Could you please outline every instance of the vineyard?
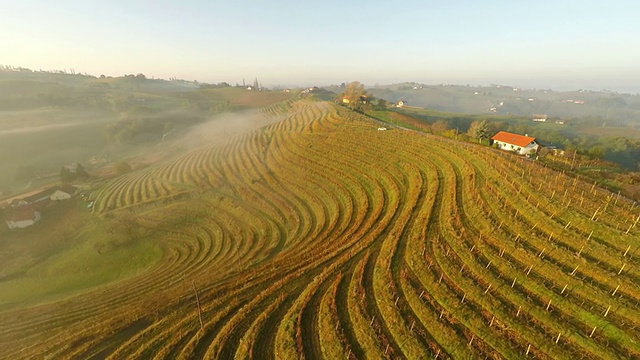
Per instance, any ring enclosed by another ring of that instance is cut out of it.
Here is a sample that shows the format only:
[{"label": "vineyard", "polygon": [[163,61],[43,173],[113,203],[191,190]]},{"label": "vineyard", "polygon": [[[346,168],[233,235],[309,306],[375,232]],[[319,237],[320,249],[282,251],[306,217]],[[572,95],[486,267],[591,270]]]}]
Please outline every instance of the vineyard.
[{"label": "vineyard", "polygon": [[480,358],[535,359],[640,359],[640,206],[584,180],[549,170],[532,161],[481,146],[402,129],[378,131],[379,123],[327,102],[288,101],[262,109],[252,116],[275,119],[271,125],[230,139],[222,145],[205,146],[164,164],[132,172],[109,182],[95,192],[94,217],[113,218],[124,211],[135,214],[136,224],[150,231],[164,251],[161,262],[143,274],[58,301],[0,313],[0,359],[32,358],[185,359],[195,358],[460,359]]}]

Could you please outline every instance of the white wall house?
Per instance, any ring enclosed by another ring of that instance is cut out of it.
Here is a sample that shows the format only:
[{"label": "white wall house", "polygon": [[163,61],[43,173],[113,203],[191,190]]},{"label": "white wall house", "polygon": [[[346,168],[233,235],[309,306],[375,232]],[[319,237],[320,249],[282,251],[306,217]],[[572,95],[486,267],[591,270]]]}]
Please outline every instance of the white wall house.
[{"label": "white wall house", "polygon": [[521,155],[531,154],[537,152],[539,146],[533,137],[526,136],[500,131],[495,135],[491,138],[492,144],[495,144],[498,148],[506,151],[510,151],[515,152]]},{"label": "white wall house", "polygon": [[50,199],[54,201],[57,201],[69,199],[73,196],[72,195],[68,193],[58,189],[50,196]]},{"label": "white wall house", "polygon": [[532,120],[535,122],[546,122],[548,119],[548,115],[544,114],[533,114],[532,116]]},{"label": "white wall house", "polygon": [[19,210],[15,211],[10,217],[6,219],[6,223],[9,229],[14,229],[25,228],[33,225],[41,219],[40,212],[31,208],[27,207],[23,207]]},{"label": "white wall house", "polygon": [[77,193],[78,189],[73,186],[69,185],[63,185],[53,189],[55,190],[53,192],[49,198],[53,201],[57,201],[70,199],[71,198]]}]

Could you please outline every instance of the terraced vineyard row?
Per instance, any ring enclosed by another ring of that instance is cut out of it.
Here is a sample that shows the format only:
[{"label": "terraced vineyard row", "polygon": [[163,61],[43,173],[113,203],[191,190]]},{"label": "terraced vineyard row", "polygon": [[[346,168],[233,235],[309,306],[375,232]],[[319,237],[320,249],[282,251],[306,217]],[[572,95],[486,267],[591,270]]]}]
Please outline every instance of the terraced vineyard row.
[{"label": "terraced vineyard row", "polygon": [[126,208],[136,213],[140,223],[154,231],[165,252],[161,264],[136,278],[106,286],[68,300],[0,314],[0,358],[29,358],[47,355],[57,358],[320,358],[625,358],[640,358],[640,252],[640,209],[633,203],[578,179],[545,169],[534,162],[483,147],[404,130],[377,131],[374,121],[327,103],[299,102],[273,106],[255,114],[280,120],[261,129],[229,140],[223,145],[201,148],[164,165],[126,175],[104,186],[98,197],[97,216],[116,214]]}]

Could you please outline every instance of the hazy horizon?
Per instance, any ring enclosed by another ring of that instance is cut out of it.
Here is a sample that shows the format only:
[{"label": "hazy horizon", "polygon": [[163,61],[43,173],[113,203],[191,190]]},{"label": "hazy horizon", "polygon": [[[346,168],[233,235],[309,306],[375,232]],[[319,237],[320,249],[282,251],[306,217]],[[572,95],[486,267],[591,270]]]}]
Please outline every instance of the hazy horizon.
[{"label": "hazy horizon", "polygon": [[332,1],[320,5],[281,0],[269,3],[192,1],[181,5],[143,1],[132,3],[117,1],[89,4],[79,1],[67,1],[53,7],[41,0],[7,3],[0,15],[1,64],[48,70],[73,69],[77,72],[113,76],[141,73],[156,78],[176,78],[206,82],[251,83],[256,76],[265,86],[338,84],[355,79],[369,85],[407,82],[484,85],[499,84],[525,88],[564,90],[607,90],[634,94],[640,92],[640,50],[631,47],[640,32],[640,25],[635,18],[640,9],[640,4],[629,1],[543,1],[523,4],[501,1],[450,3],[409,1],[397,6],[360,1],[347,3]]}]

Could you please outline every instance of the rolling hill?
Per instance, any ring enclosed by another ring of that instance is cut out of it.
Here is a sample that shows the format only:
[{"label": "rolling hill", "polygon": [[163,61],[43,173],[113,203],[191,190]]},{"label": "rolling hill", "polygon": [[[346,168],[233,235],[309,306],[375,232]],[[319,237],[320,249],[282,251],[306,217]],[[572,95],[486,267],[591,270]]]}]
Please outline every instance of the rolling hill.
[{"label": "rolling hill", "polygon": [[91,217],[94,222],[117,220],[122,226],[112,231],[132,243],[151,242],[161,249],[161,259],[140,273],[49,302],[0,311],[0,358],[204,358],[508,358],[640,358],[640,313],[639,206],[583,180],[544,168],[536,163],[486,147],[397,128],[379,132],[377,122],[333,104],[301,100],[270,105],[250,115],[272,124],[192,151],[175,159],[112,179],[91,195],[95,203]]}]

